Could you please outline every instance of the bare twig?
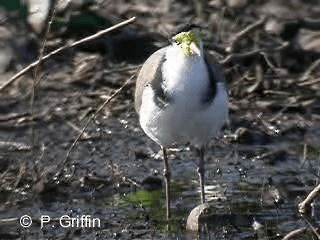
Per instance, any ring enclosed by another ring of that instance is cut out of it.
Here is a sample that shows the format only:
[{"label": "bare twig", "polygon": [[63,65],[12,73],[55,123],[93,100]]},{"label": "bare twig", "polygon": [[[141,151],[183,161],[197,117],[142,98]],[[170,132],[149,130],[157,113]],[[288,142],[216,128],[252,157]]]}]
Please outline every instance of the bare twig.
[{"label": "bare twig", "polygon": [[314,188],[309,194],[304,201],[300,203],[298,207],[301,214],[305,214],[308,210],[309,208],[310,210],[310,205],[315,199],[316,198],[320,195],[320,184]]},{"label": "bare twig", "polygon": [[4,141],[0,141],[0,150],[3,151],[28,151],[32,149],[32,146],[24,144],[25,143],[20,142]]},{"label": "bare twig", "polygon": [[19,165],[19,172],[16,178],[15,177],[15,181],[13,185],[13,189],[16,189],[22,178],[24,174],[26,174],[27,167],[26,162],[23,162],[23,163]]},{"label": "bare twig", "polygon": [[237,62],[248,58],[255,57],[261,55],[265,55],[266,53],[270,53],[279,52],[285,49],[291,45],[287,42],[284,42],[284,43],[277,47],[271,48],[259,49],[246,52],[242,53],[236,53],[228,55],[227,57],[220,61],[219,62],[220,64],[225,65],[231,62]]},{"label": "bare twig", "polygon": [[102,103],[96,111],[92,114],[84,125],[84,126],[79,134],[73,142],[68,150],[65,158],[62,164],[61,165],[59,172],[59,174],[68,161],[71,153],[74,148],[79,140],[82,136],[87,128],[89,124],[97,115],[105,106],[121,92],[128,84],[134,77],[136,75],[133,75],[118,89],[108,98]]},{"label": "bare twig", "polygon": [[142,65],[137,65],[126,67],[128,66],[116,69],[108,70],[104,70],[103,73],[106,74],[122,73],[124,72],[135,71],[141,67],[143,65],[141,64]]},{"label": "bare twig", "polygon": [[320,63],[320,59],[315,60],[310,66],[309,66],[300,79],[300,81],[303,81],[308,79],[314,70],[318,67],[319,67]]},{"label": "bare twig", "polygon": [[123,182],[129,182],[127,183],[131,184],[136,187],[141,187],[141,184],[139,183],[133,179],[129,177],[125,176],[122,177]]},{"label": "bare twig", "polygon": [[17,222],[19,219],[17,217],[13,217],[11,218],[4,218],[0,219],[0,224],[5,224],[13,222]]},{"label": "bare twig", "polygon": [[301,86],[305,86],[303,87],[310,86],[315,86],[316,88],[316,85],[320,85],[320,78],[315,78],[317,79],[312,79],[304,81],[301,82],[296,85]]},{"label": "bare twig", "polygon": [[303,149],[303,154],[302,165],[304,165],[305,164],[307,159],[308,145],[305,143],[304,142]]},{"label": "bare twig", "polygon": [[10,78],[10,79],[0,86],[0,92],[4,90],[6,88],[16,80],[23,75],[28,72],[39,64],[39,63],[44,61],[51,57],[56,55],[61,52],[65,50],[79,45],[84,43],[95,39],[100,37],[109,32],[124,26],[135,21],[136,17],[133,17],[113,26],[106,29],[102,30],[97,33],[84,38],[80,40],[74,42],[70,44],[65,45],[55,50],[44,56],[39,60],[36,61],[32,63]]},{"label": "bare twig", "polygon": [[285,235],[282,239],[283,240],[289,240],[293,238],[296,238],[301,235],[306,233],[307,229],[305,226],[304,228],[300,228],[292,231]]},{"label": "bare twig", "polygon": [[[33,81],[31,93],[30,104],[30,113],[33,118],[34,112],[34,105],[36,90],[38,83],[40,82],[39,73],[40,64],[43,57],[47,41],[47,37],[50,31],[53,20],[55,16],[56,10],[56,4],[54,4],[53,10],[47,28],[44,38],[42,46],[40,50],[39,56],[38,59],[38,63],[35,67],[33,73],[34,76]],[[34,146],[35,144],[35,134],[34,127],[32,124],[30,127],[30,131],[31,145]]]},{"label": "bare twig", "polygon": [[312,231],[317,237],[317,239],[320,239],[319,227],[318,227],[316,222],[312,219],[307,216],[303,215],[304,220],[305,220],[309,227]]},{"label": "bare twig", "polygon": [[[67,120],[65,121],[68,126],[69,126],[74,130],[80,134],[82,131],[81,129],[70,121]],[[88,136],[90,135],[85,132],[83,132],[82,135],[86,138],[90,137]]]},{"label": "bare twig", "polygon": [[230,44],[229,45],[226,49],[226,51],[230,53],[234,52],[234,50],[238,41],[246,36],[250,33],[261,27],[265,22],[266,20],[265,16],[264,18],[262,18],[258,21],[253,23],[250,25],[249,25],[244,29],[234,35],[234,37],[230,40]]},{"label": "bare twig", "polygon": [[30,114],[26,112],[24,113],[14,113],[2,116],[0,116],[0,123],[2,122],[6,122],[19,119],[22,118],[30,117]]}]

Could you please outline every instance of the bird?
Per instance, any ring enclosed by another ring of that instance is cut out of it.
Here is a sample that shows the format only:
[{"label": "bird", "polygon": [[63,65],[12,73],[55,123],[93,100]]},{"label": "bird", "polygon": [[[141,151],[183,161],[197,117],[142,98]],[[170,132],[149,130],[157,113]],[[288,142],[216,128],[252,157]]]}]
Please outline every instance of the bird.
[{"label": "bird", "polygon": [[163,173],[165,185],[166,205],[166,215],[169,220],[171,215],[170,204],[170,172],[167,153],[168,148],[179,145],[190,144],[196,148],[199,154],[199,159],[197,171],[199,176],[200,193],[201,203],[205,202],[204,180],[205,170],[204,162],[205,152],[209,141],[213,138],[218,137],[220,132],[228,117],[228,96],[224,79],[217,61],[214,56],[209,54],[204,48],[203,42],[200,36],[200,26],[193,24],[189,24],[179,27],[170,39],[170,44],[154,52],[143,64],[137,77],[134,97],[135,105],[135,109],[138,114],[140,126],[146,135],[161,147],[163,156]]}]

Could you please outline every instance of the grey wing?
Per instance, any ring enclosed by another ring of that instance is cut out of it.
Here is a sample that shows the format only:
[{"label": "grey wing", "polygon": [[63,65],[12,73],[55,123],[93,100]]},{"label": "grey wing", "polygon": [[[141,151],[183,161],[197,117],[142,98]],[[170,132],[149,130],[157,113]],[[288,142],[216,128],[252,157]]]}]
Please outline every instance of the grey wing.
[{"label": "grey wing", "polygon": [[151,55],[146,61],[143,65],[141,69],[137,78],[136,84],[135,95],[135,110],[139,113],[142,102],[142,95],[144,90],[146,86],[151,85],[151,86],[154,90],[156,95],[161,99],[161,96],[164,95],[162,87],[162,72],[161,70],[162,64],[165,59],[166,47],[160,49]]}]

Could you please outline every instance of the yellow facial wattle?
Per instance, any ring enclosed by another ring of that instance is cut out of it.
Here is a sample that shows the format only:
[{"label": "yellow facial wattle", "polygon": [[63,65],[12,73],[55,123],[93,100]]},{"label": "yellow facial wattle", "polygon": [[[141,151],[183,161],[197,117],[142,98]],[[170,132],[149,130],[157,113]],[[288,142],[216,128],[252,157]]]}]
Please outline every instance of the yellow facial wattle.
[{"label": "yellow facial wattle", "polygon": [[189,32],[182,32],[174,36],[173,38],[181,48],[186,55],[189,56],[191,55],[191,50],[190,46],[193,42],[197,47],[200,47],[200,38],[197,34],[192,31],[187,31]]}]

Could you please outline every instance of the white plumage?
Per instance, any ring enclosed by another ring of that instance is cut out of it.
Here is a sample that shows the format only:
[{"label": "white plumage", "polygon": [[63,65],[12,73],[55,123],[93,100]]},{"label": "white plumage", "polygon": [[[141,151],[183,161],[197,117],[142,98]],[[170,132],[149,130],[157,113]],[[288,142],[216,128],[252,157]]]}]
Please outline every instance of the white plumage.
[{"label": "white plumage", "polygon": [[183,52],[180,47],[175,44],[168,47],[165,54],[165,60],[162,66],[162,71],[163,81],[162,85],[164,92],[174,99],[172,104],[168,103],[164,108],[160,108],[154,101],[154,91],[151,86],[146,86],[142,94],[142,102],[139,114],[141,127],[149,137],[160,145],[169,148],[172,144],[189,142],[194,145],[199,147],[205,144],[212,138],[217,136],[228,115],[228,98],[223,82],[217,82],[217,88],[216,95],[212,102],[208,104],[203,104],[201,100],[203,95],[210,86],[209,75],[202,53],[190,56],[186,56]]},{"label": "white plumage", "polygon": [[166,187],[166,200],[167,218],[170,218],[170,172],[167,154],[167,148],[175,144],[189,142],[194,145],[199,149],[200,157],[198,167],[199,180],[201,193],[201,202],[205,203],[204,180],[204,175],[205,171],[204,162],[204,157],[205,145],[209,142],[211,138],[216,137],[228,116],[228,98],[222,77],[218,69],[218,65],[208,55],[204,53],[201,39],[191,30],[181,32],[172,38],[176,42],[169,46],[161,49],[151,55],[143,65],[137,79],[135,95],[135,108],[139,115],[139,119],[141,127],[148,136],[162,147],[163,155],[165,187]]}]

